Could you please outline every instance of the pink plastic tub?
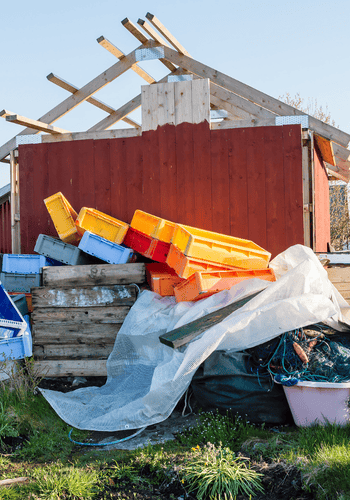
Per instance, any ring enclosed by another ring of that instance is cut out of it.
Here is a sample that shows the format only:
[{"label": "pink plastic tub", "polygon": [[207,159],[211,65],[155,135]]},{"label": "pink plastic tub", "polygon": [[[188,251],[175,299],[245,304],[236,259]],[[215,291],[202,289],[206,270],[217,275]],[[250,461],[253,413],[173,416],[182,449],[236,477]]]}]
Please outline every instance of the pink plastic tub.
[{"label": "pink plastic tub", "polygon": [[350,416],[348,403],[350,395],[350,382],[342,383],[316,382],[299,381],[298,384],[290,387],[283,386],[284,391],[292,413],[296,426],[306,427],[315,424],[323,425],[328,422],[340,425],[348,424]]}]

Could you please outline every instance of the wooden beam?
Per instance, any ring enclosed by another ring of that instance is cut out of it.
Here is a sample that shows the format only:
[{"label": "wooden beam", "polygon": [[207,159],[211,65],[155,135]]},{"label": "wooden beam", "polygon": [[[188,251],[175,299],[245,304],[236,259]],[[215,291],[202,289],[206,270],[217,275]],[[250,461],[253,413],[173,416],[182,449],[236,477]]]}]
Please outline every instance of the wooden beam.
[{"label": "wooden beam", "polygon": [[11,189],[10,206],[11,228],[11,249],[13,254],[20,254],[21,252],[20,220],[20,212],[19,173],[19,169],[18,160],[15,155],[15,151],[10,151],[10,183]]},{"label": "wooden beam", "polygon": [[8,164],[12,163],[10,161],[10,160],[5,158],[6,159],[1,159],[0,162]]},{"label": "wooden beam", "polygon": [[[102,36],[97,39],[98,43],[116,57],[120,60],[124,58],[125,54],[108,40],[104,37]],[[155,79],[139,66],[135,63],[131,68],[133,71],[150,84],[155,82]]]},{"label": "wooden beam", "polygon": [[37,374],[44,377],[51,377],[82,376],[88,377],[89,376],[107,376],[106,359],[102,360],[50,360],[34,361],[34,369]]},{"label": "wooden beam", "polygon": [[155,41],[159,43],[161,44],[159,45],[169,46],[165,40],[152,28],[150,24],[143,20],[142,19],[138,19],[137,23],[141,26],[146,33]]},{"label": "wooden beam", "polygon": [[[164,55],[166,59],[183,68],[204,78],[208,78],[214,83],[230,91],[235,93],[248,100],[278,115],[284,116],[295,115],[306,115],[303,112],[293,107],[255,89],[218,71],[174,50],[164,46]],[[350,140],[350,135],[309,115],[309,127],[319,134],[346,147]]]},{"label": "wooden beam", "polygon": [[332,142],[325,138],[318,135],[319,134],[314,134],[316,144],[321,154],[323,160],[333,166],[337,165],[336,164],[332,146]]},{"label": "wooden beam", "polygon": [[146,17],[161,34],[177,51],[189,57],[191,57],[189,53],[186,50],[178,41],[167,29],[154,15],[148,12],[146,15]]},{"label": "wooden beam", "polygon": [[50,133],[51,134],[57,134],[70,133],[69,131],[35,120],[20,115],[14,114],[16,115],[10,115],[6,116],[6,121],[30,127],[30,128]]},{"label": "wooden beam", "polygon": [[[102,73],[89,82],[75,93],[63,101],[48,112],[38,120],[49,125],[63,116],[93,95],[93,94],[124,73],[135,63],[135,52],[134,50],[127,56],[120,61],[119,61]],[[0,148],[0,159],[5,158],[16,145],[16,136]],[[26,128],[17,135],[26,135],[36,133],[38,132],[30,128]]]},{"label": "wooden beam", "polygon": [[[126,18],[122,21],[122,25],[139,41],[144,45],[148,42],[149,42],[149,40],[138,27],[127,18]],[[176,67],[169,61],[163,58],[159,59],[171,72],[175,71]]]},{"label": "wooden beam", "polygon": [[211,83],[210,87],[211,101],[218,105],[217,97],[220,99],[221,106],[229,112],[233,113],[237,110],[241,110],[243,114],[246,113],[246,116],[242,116],[242,118],[247,118],[254,117],[262,119],[266,119],[275,118],[276,115],[262,107],[255,104],[243,98],[238,95],[223,88],[217,85]]},{"label": "wooden beam", "polygon": [[249,120],[225,120],[219,123],[211,123],[211,129],[215,130],[216,129],[226,129],[241,128],[256,127],[271,126],[275,126],[275,120],[273,119],[264,120],[260,119],[253,118]]},{"label": "wooden beam", "polygon": [[346,165],[341,165],[341,167],[337,166],[330,165],[329,163],[325,162],[325,166],[328,171],[330,172],[332,176],[339,180],[341,180],[347,183],[350,181],[350,162],[342,162]]},{"label": "wooden beam", "polygon": [[114,138],[123,138],[141,136],[141,128],[136,129],[134,128],[129,128],[127,129],[121,129],[105,130],[88,132],[78,132],[65,134],[47,135],[42,135],[42,143],[64,142],[68,141],[87,140],[111,139]]},{"label": "wooden beam", "polygon": [[8,116],[16,114],[5,109],[4,108],[1,112],[0,110],[0,117],[3,117],[5,120],[7,116]]},{"label": "wooden beam", "polygon": [[[50,73],[46,78],[51,82],[73,94],[80,89],[71,84],[54,74]],[[115,108],[112,107],[93,97],[90,97],[85,101],[104,111],[110,114],[116,112]],[[122,120],[126,123],[136,128],[141,128],[141,125],[135,121],[125,116]]]},{"label": "wooden beam", "polygon": [[334,142],[332,142],[333,152],[335,157],[338,158],[339,158],[344,161],[348,161],[350,156],[350,150],[341,146],[338,144]]},{"label": "wooden beam", "polygon": [[[120,120],[128,114],[135,110],[141,106],[141,94],[139,94],[109,116],[105,118],[96,124],[88,130],[88,132],[104,130],[108,128]],[[181,68],[177,68],[172,74],[178,75],[183,74],[183,70]],[[157,83],[162,83],[167,82],[168,75],[167,75]]]}]

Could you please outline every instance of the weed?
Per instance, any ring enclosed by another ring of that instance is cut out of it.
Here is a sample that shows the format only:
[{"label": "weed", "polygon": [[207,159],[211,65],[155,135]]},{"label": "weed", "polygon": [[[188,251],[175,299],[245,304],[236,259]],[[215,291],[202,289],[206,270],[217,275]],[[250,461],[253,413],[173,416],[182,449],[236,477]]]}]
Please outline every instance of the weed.
[{"label": "weed", "polygon": [[261,484],[261,475],[247,466],[243,458],[235,456],[229,448],[224,448],[220,445],[217,447],[209,442],[205,447],[201,448],[198,446],[192,450],[196,453],[183,467],[182,475],[182,479],[188,486],[189,493],[195,492],[198,500],[209,497],[210,500],[234,500],[238,494],[249,495],[254,495],[257,491],[262,492],[263,488]]}]

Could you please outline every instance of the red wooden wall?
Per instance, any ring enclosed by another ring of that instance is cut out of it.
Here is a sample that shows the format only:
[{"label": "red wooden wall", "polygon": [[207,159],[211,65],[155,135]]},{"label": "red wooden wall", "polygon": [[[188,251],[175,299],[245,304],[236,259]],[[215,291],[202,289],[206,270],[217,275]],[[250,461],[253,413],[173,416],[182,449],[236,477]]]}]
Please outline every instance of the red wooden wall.
[{"label": "red wooden wall", "polygon": [[11,224],[10,205],[10,201],[6,201],[0,205],[0,253],[11,253]]},{"label": "red wooden wall", "polygon": [[329,195],[328,176],[320,154],[316,147],[314,154],[314,158],[315,198],[315,252],[327,252],[327,243],[330,243],[330,206]]},{"label": "red wooden wall", "polygon": [[57,236],[43,199],[59,191],[63,193],[78,213],[83,206],[97,209],[130,224],[135,209],[139,209],[172,221],[252,240],[275,255],[296,243],[303,243],[303,209],[302,186],[301,125],[221,130],[210,130],[207,122],[197,125],[185,123],[177,126],[167,125],[133,138],[102,140],[90,140],[19,146],[22,253],[32,253],[39,233]]}]

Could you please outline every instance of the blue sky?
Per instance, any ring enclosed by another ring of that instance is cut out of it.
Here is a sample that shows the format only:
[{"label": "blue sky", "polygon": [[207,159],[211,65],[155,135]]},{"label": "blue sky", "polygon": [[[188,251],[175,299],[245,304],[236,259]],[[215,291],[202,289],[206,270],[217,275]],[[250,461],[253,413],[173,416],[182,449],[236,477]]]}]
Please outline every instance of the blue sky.
[{"label": "blue sky", "polygon": [[[3,2],[1,7],[0,54],[2,73],[0,80],[0,107],[36,120],[67,97],[69,93],[47,81],[46,76],[52,72],[76,86],[82,86],[116,62],[115,58],[95,41],[102,34],[126,54],[137,48],[138,42],[120,23],[126,16],[135,23],[149,12],[155,15],[196,59],[276,98],[287,93],[294,97],[298,92],[305,100],[316,99],[318,104],[328,109],[337,126],[350,134],[349,37],[348,20],[350,16],[350,2],[345,0],[323,1],[265,1],[251,0],[247,2],[223,0],[179,0],[175,2],[130,0],[126,2],[107,0],[62,0],[58,2],[18,0],[14,3]],[[95,97],[117,108],[139,93],[144,82],[139,76],[130,71],[97,93]],[[69,131],[84,131],[104,117],[105,113],[84,102],[54,124]],[[0,146],[21,131],[23,127],[0,120]],[[159,61],[151,61],[142,65],[156,79],[163,77],[166,71]],[[9,170],[7,165],[0,163],[0,187],[9,182]],[[141,120],[137,111],[132,117]]]}]

